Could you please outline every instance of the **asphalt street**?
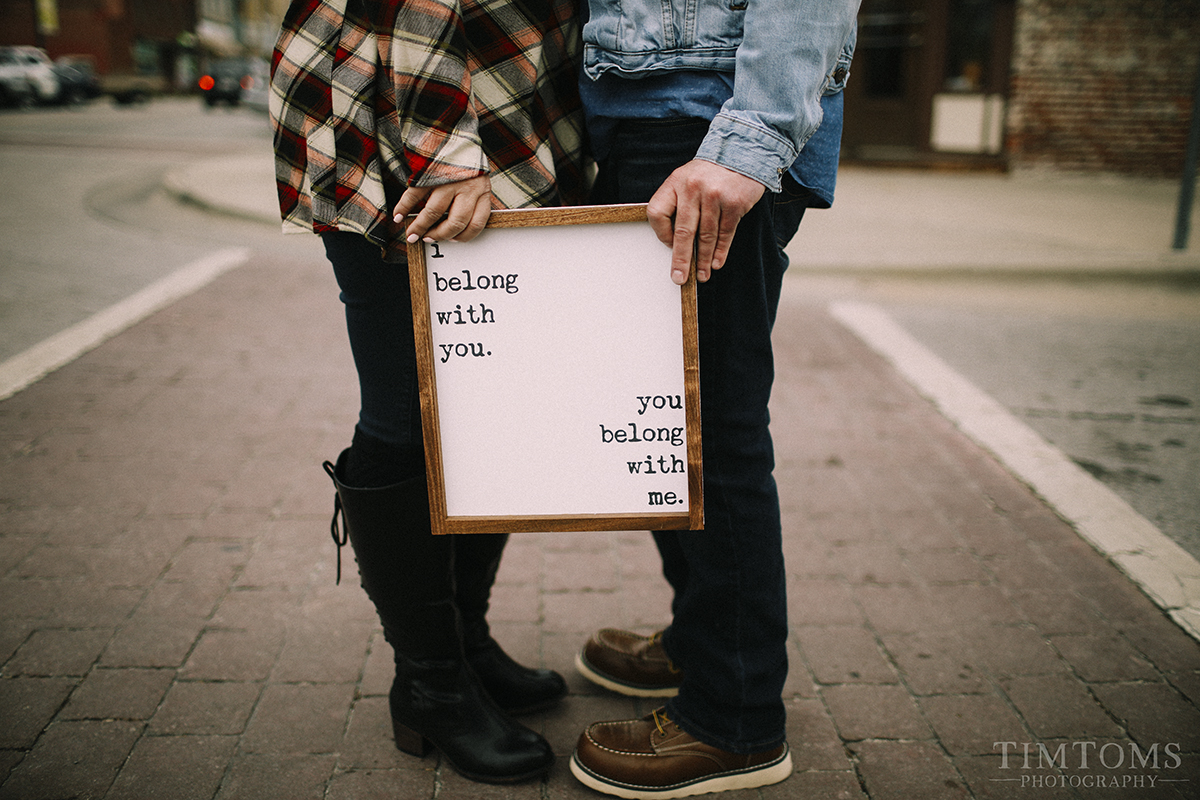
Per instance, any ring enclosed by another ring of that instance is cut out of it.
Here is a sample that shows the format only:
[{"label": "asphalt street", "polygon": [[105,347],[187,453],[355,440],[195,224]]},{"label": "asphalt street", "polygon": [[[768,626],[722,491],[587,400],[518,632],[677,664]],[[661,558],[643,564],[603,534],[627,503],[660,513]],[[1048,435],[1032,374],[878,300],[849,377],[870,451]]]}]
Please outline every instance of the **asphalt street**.
[{"label": "asphalt street", "polygon": [[0,246],[0,360],[14,356],[59,331],[98,312],[219,247],[257,242],[262,247],[288,247],[269,227],[204,214],[181,205],[163,190],[164,175],[183,165],[242,152],[265,152],[271,145],[265,116],[242,109],[204,112],[198,99],[125,106],[97,102],[81,108],[46,108],[0,111],[0,165],[8,188],[0,196],[4,232]]}]

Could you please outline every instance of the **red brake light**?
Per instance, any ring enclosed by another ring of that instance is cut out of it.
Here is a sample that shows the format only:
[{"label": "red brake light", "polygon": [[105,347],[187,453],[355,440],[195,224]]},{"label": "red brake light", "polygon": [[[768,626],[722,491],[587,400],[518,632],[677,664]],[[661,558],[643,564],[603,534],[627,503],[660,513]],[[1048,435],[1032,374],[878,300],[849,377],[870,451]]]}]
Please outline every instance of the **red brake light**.
[{"label": "red brake light", "polygon": [[199,79],[198,84],[200,88],[205,91],[211,90],[215,84],[213,77],[209,75],[204,75]]}]

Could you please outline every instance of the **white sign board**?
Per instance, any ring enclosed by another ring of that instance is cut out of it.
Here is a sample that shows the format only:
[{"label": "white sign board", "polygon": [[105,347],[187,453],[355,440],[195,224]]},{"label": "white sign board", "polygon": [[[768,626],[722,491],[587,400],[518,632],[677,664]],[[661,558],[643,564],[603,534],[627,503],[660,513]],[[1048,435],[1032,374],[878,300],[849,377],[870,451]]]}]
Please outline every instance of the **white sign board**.
[{"label": "white sign board", "polygon": [[410,265],[431,504],[436,533],[554,530],[702,528],[698,382],[694,282],[679,288],[669,278],[670,250],[657,240],[640,205],[493,212],[489,226],[472,242],[410,245]]}]

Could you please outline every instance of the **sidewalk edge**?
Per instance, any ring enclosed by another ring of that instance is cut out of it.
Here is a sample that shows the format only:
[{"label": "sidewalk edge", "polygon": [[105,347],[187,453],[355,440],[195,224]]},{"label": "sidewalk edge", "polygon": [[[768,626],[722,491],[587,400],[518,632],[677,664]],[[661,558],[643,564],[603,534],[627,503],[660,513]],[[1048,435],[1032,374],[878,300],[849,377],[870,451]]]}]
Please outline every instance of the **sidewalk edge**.
[{"label": "sidewalk edge", "polygon": [[904,261],[891,263],[852,261],[817,263],[805,263],[794,257],[786,275],[802,277],[829,277],[863,279],[927,280],[1056,281],[1105,280],[1144,283],[1149,280],[1163,282],[1189,288],[1200,285],[1200,259],[1167,255],[1130,254],[1125,257],[1101,263],[1094,258],[1081,256],[1078,260],[1032,258],[1019,262],[988,262],[935,264]]},{"label": "sidewalk edge", "polygon": [[1200,563],[1106,486],[1076,465],[1065,455],[909,335],[879,307],[869,303],[837,302],[829,305],[831,315],[892,364],[909,383],[972,440],[994,455],[1006,468],[1056,510],[1095,549],[1112,562],[1193,638],[1200,640]]},{"label": "sidewalk edge", "polygon": [[[280,224],[277,202],[274,197],[274,173],[262,168],[261,157],[254,155],[238,157],[226,157],[209,159],[173,170],[163,175],[162,184],[165,191],[177,201],[194,205],[205,211],[243,220],[271,224]],[[261,184],[255,181],[255,177],[263,179]]]}]

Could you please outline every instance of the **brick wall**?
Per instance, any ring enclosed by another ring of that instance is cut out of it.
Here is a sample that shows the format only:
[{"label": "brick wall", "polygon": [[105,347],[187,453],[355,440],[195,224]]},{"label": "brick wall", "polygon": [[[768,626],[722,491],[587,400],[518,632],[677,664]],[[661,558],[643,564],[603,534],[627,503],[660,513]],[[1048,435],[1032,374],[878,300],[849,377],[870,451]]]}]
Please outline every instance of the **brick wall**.
[{"label": "brick wall", "polygon": [[1181,171],[1191,116],[1195,83],[1200,65],[1200,0],[1018,0],[1006,147],[1014,168],[1053,167],[1057,169],[1116,172],[1143,176],[1178,177]]}]

